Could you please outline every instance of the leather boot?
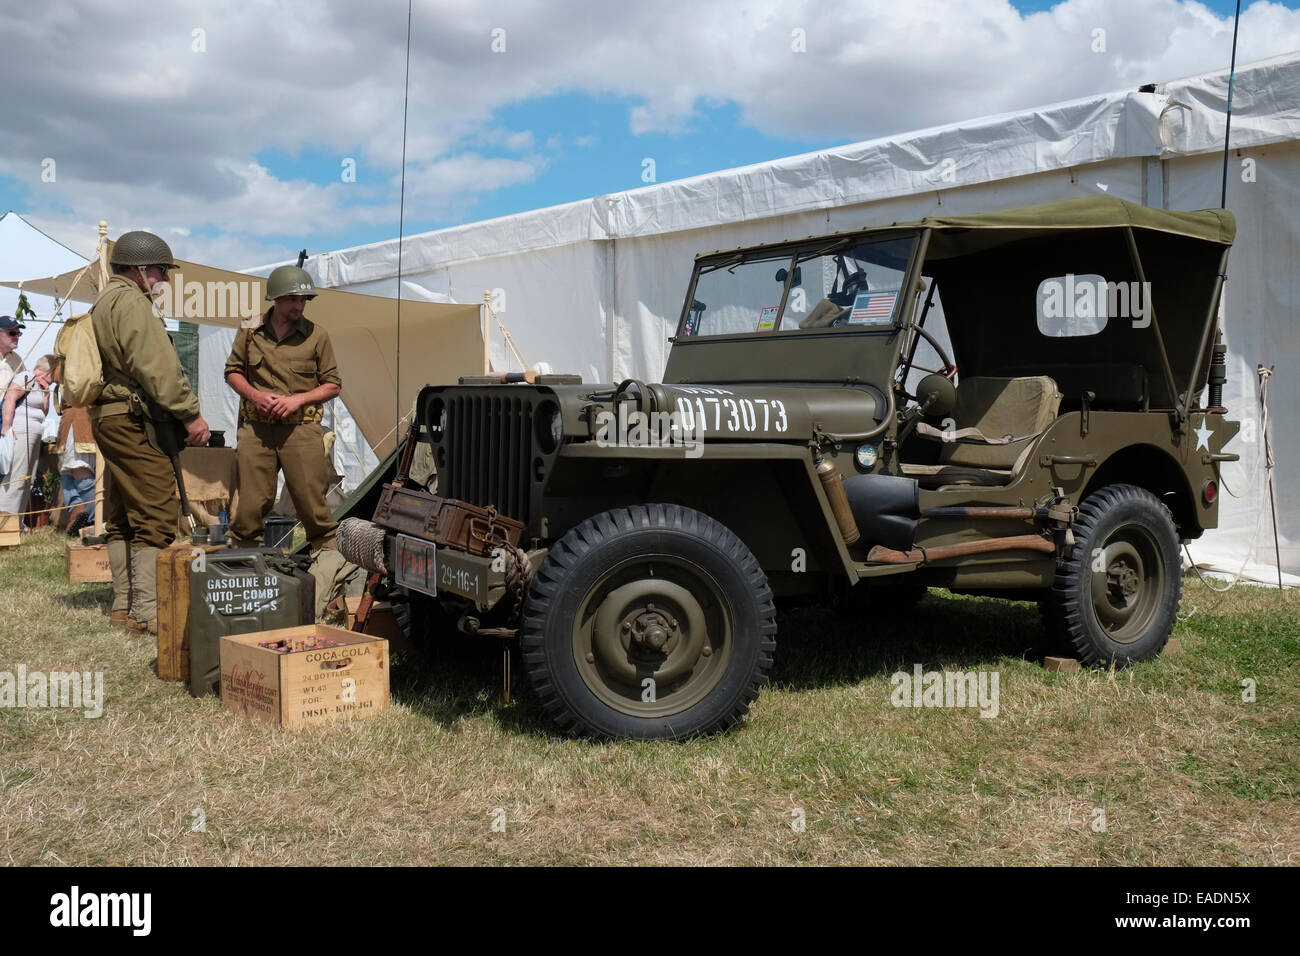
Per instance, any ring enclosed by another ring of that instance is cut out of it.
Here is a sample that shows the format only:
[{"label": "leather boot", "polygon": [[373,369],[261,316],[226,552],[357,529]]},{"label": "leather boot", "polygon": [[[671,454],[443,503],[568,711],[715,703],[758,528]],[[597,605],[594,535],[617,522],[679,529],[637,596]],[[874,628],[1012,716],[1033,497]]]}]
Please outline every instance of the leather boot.
[{"label": "leather boot", "polygon": [[151,633],[157,634],[157,609],[156,570],[160,549],[150,547],[132,548],[131,558],[133,581],[133,601],[130,617],[138,626],[139,630],[147,630]]},{"label": "leather boot", "polygon": [[129,620],[129,613],[132,603],[132,563],[130,559],[129,542],[123,539],[115,539],[106,543],[112,579],[113,597],[110,620],[113,626],[126,626]]}]

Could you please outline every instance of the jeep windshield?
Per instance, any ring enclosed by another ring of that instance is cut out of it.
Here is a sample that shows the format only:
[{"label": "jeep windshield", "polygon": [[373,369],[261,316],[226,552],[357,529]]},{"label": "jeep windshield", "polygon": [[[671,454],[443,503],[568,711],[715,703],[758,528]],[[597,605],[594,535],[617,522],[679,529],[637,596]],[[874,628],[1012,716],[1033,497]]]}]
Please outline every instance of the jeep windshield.
[{"label": "jeep windshield", "polygon": [[691,293],[679,334],[685,338],[753,333],[806,332],[849,327],[864,331],[892,328],[906,267],[917,236],[908,235],[865,240],[861,237],[832,238],[780,251],[764,248],[709,257],[698,262]]}]

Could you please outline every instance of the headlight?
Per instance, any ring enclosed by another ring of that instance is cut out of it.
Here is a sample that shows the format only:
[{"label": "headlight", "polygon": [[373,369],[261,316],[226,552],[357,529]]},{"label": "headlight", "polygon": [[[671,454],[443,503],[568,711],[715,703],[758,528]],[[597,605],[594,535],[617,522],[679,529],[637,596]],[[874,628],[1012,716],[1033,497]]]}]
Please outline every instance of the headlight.
[{"label": "headlight", "polygon": [[858,467],[864,471],[869,471],[876,464],[878,457],[878,452],[875,446],[869,443],[863,443],[856,448],[855,459]]},{"label": "headlight", "polygon": [[426,407],[426,425],[430,433],[429,440],[433,442],[440,442],[445,438],[448,417],[446,404],[441,397],[434,397]]},{"label": "headlight", "polygon": [[558,449],[563,439],[563,419],[561,409],[557,403],[550,399],[538,405],[533,421],[535,439],[541,451],[545,454],[552,454]]}]

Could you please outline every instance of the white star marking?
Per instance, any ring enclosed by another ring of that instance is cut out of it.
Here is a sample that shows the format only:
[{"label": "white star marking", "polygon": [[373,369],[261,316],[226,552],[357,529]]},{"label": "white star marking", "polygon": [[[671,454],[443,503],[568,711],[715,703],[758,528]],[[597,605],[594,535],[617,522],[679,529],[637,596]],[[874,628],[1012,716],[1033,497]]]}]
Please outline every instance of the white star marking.
[{"label": "white star marking", "polygon": [[1195,431],[1197,438],[1197,443],[1194,450],[1198,450],[1204,447],[1208,452],[1208,442],[1213,433],[1206,425],[1205,419]]}]

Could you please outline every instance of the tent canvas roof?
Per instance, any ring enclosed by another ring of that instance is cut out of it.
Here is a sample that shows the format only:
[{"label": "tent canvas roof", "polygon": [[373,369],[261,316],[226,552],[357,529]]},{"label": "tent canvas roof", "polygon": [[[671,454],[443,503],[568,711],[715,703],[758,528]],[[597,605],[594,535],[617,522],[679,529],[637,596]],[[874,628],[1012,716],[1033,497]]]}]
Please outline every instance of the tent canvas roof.
[{"label": "tent canvas roof", "polygon": [[[1014,234],[998,241],[1007,241],[1060,230],[1103,229],[1127,227],[1192,238],[1222,245],[1232,245],[1236,231],[1236,220],[1232,213],[1223,209],[1210,209],[1191,212],[1177,212],[1148,207],[1109,196],[1086,196],[977,214],[933,217],[817,236],[818,243],[837,236],[850,237],[925,229],[964,231],[969,230],[998,230]],[[788,245],[790,240],[743,248],[763,249]],[[730,253],[736,250],[720,250],[697,255],[701,259]]]},{"label": "tent canvas roof", "polygon": [[[398,407],[407,415],[421,386],[431,381],[454,381],[461,375],[482,373],[483,352],[479,306],[442,304],[407,300],[401,301],[401,350],[400,377],[395,359],[398,345],[398,302],[394,299],[322,288],[305,313],[330,334],[344,384],[342,396],[368,443],[381,458],[395,446]],[[171,275],[174,299],[171,317],[205,325],[240,328],[239,299],[259,311],[267,307],[262,300],[265,284],[263,277],[177,260],[178,270]],[[83,302],[93,302],[100,279],[97,267],[72,270],[53,276],[0,283],[30,292]]]}]

